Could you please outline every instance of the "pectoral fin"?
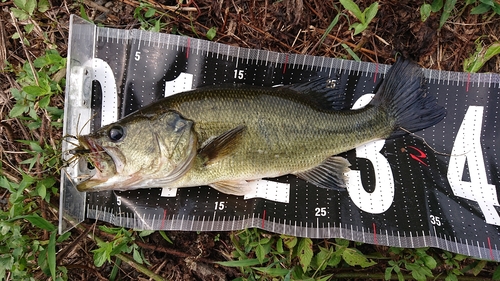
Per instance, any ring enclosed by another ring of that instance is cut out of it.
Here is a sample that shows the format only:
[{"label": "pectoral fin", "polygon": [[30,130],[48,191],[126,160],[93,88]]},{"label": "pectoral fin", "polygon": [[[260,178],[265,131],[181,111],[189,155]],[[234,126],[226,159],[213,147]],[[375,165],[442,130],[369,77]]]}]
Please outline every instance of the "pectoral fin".
[{"label": "pectoral fin", "polygon": [[225,132],[211,140],[207,144],[203,146],[199,152],[199,156],[204,160],[203,165],[206,166],[232,153],[239,143],[240,143],[243,133],[246,129],[246,125],[240,125],[230,130]]},{"label": "pectoral fin", "polygon": [[240,196],[246,195],[255,189],[255,183],[259,180],[235,180],[233,181],[224,181],[213,183],[208,186],[210,186],[218,191],[226,194],[230,194]]},{"label": "pectoral fin", "polygon": [[344,174],[351,170],[349,169],[350,163],[345,158],[338,156],[331,156],[318,166],[306,171],[295,174],[296,176],[320,187],[328,189],[335,189],[346,188],[346,177]]}]

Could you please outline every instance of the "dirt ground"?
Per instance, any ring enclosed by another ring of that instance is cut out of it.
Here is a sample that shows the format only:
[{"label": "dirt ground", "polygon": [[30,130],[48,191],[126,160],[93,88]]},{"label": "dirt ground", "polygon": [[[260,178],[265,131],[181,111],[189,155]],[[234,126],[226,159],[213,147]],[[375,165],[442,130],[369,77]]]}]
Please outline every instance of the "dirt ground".
[{"label": "dirt ground", "polygon": [[[441,11],[432,14],[426,22],[421,21],[420,8],[424,1],[380,0],[377,16],[364,32],[354,37],[348,25],[356,20],[336,1],[310,0],[285,0],[281,1],[259,0],[235,0],[229,1],[191,0],[179,7],[175,0],[154,2],[148,0],[153,7],[166,15],[161,19],[165,26],[160,32],[174,33],[203,38],[211,27],[218,28],[214,41],[237,46],[281,52],[353,59],[341,44],[346,44],[364,61],[392,64],[397,53],[412,58],[425,68],[454,71],[463,71],[463,61],[476,51],[475,40],[480,38],[485,46],[500,40],[500,16],[489,18],[483,15],[469,15],[470,8],[458,3],[443,27],[439,29]],[[45,17],[37,20],[34,33],[29,35],[30,46],[22,46],[19,41],[11,38],[18,28],[25,26],[26,22],[14,21],[7,9],[13,5],[10,1],[0,3],[0,62],[7,61],[17,69],[28,59],[34,59],[48,47],[57,48],[62,55],[66,57],[69,19],[71,13],[79,15],[82,7],[95,23],[122,29],[140,28],[141,23],[134,17],[134,12],[141,4],[134,0],[110,1],[88,1],[76,2],[53,0],[49,11],[45,12]],[[237,269],[224,268],[214,265],[213,261],[225,261],[232,251],[228,233],[169,232],[168,236],[175,242],[169,245],[157,232],[137,243],[144,249],[145,257],[151,264],[149,268],[170,280],[231,280],[240,275]],[[73,238],[58,255],[58,263],[67,267],[69,280],[106,280],[114,264],[98,268],[94,267],[92,251],[96,246],[81,230],[73,229]],[[10,120],[7,115],[14,103],[8,89],[18,86],[13,72],[0,72],[0,103],[2,122],[0,138],[3,156],[11,158],[9,163],[18,163],[23,160],[21,156],[13,154],[6,155],[6,151],[22,151],[21,145],[13,140],[25,139],[27,132],[20,128],[16,120]],[[121,280],[146,280],[143,275],[127,265],[121,264],[119,274]],[[61,131],[47,129],[42,128],[34,132],[36,136],[57,141],[61,139]],[[500,72],[500,55],[487,62],[480,72]],[[339,11],[345,13],[324,40],[319,41]],[[84,225],[88,230],[105,237],[95,226],[95,222],[87,221]],[[361,8],[368,7],[373,1],[356,1]],[[64,99],[55,97],[53,103],[62,107]],[[57,221],[56,214],[49,212],[47,218],[52,221]],[[10,176],[21,177],[13,171]],[[59,204],[54,197],[54,205]]]}]

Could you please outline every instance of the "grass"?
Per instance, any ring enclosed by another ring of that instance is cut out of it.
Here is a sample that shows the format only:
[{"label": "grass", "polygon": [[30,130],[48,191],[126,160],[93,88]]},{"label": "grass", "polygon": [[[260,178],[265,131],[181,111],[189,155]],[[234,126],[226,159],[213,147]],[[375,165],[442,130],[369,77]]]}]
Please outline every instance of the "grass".
[{"label": "grass", "polygon": [[[8,12],[7,41],[17,48],[3,62],[3,92],[1,108],[3,140],[0,167],[0,186],[2,190],[0,216],[0,280],[67,280],[76,267],[63,261],[81,246],[91,255],[93,264],[83,267],[100,279],[117,280],[128,275],[122,272],[125,267],[153,280],[166,279],[152,269],[152,255],[147,256],[138,243],[154,234],[150,231],[140,231],[106,226],[99,223],[91,229],[80,226],[74,231],[58,235],[56,229],[57,222],[59,174],[62,164],[60,152],[63,105],[64,77],[66,64],[64,39],[68,33],[59,23],[58,14],[65,7],[88,17],[92,11],[84,4],[62,2],[60,7],[54,7],[48,0],[16,0],[3,3]],[[225,254],[227,261],[214,261],[220,266],[237,269],[240,273],[236,280],[319,280],[369,278],[375,279],[458,280],[481,280],[486,276],[500,281],[500,268],[497,263],[474,259],[437,249],[409,249],[377,247],[340,239],[314,240],[270,233],[255,228],[223,234],[231,239],[225,242],[220,233],[214,237],[214,243],[228,243],[225,248],[232,250]],[[200,28],[208,39],[213,40],[223,36],[224,26],[203,27],[192,18],[174,23],[175,14],[168,15],[149,3],[141,2],[132,10],[140,27],[158,32],[169,26],[176,30],[185,25],[184,32]],[[375,2],[362,12],[356,3],[346,0],[339,2],[359,21],[349,25],[355,36],[370,27],[379,7],[379,2]],[[494,42],[485,47],[478,38],[477,48],[464,63],[464,70],[476,72],[490,59],[499,54],[498,42]],[[422,6],[421,15],[424,22],[433,13],[441,13],[440,28],[457,12],[456,1],[435,1]],[[493,1],[469,1],[465,4],[473,6],[472,13],[482,15],[486,22],[499,17],[499,5]],[[318,48],[342,19],[338,16],[329,21]],[[360,59],[348,45],[342,43],[339,53]],[[156,232],[168,243],[173,243],[165,232]],[[105,268],[111,269],[103,274],[98,271]]]}]

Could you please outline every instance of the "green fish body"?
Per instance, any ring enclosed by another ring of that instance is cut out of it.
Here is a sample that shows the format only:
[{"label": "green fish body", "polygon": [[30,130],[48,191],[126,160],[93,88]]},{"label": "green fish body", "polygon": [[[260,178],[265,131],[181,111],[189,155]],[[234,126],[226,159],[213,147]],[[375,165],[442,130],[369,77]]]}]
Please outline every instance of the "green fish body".
[{"label": "green fish body", "polygon": [[345,187],[344,173],[348,171],[349,161],[336,155],[371,141],[396,137],[432,126],[442,120],[446,113],[425,90],[422,85],[423,79],[420,68],[409,61],[400,60],[390,69],[371,102],[363,108],[356,110],[336,110],[328,100],[343,98],[338,94],[332,97],[331,92],[318,90],[327,87],[325,80],[318,80],[299,86],[284,86],[271,88],[240,85],[226,85],[201,88],[167,97],[93,133],[79,138],[81,145],[86,149],[92,150],[90,159],[97,169],[96,175],[78,184],[78,189],[82,191],[93,191],[111,189],[129,189],[155,187],[183,187],[209,185],[224,193],[245,195],[251,181],[292,174],[323,188],[337,188]]}]

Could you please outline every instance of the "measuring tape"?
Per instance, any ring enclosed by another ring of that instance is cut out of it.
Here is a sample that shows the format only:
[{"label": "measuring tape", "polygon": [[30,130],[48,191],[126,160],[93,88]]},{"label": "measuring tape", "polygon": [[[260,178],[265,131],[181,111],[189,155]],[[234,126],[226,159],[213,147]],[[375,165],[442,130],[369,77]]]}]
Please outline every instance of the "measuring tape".
[{"label": "measuring tape", "polygon": [[[435,247],[483,259],[500,260],[500,223],[498,194],[499,180],[497,143],[499,135],[497,119],[500,102],[500,76],[496,74],[474,74],[424,70],[429,90],[447,110],[447,117],[439,124],[418,133],[420,137],[410,135],[398,139],[368,143],[341,155],[352,164],[346,190],[328,190],[317,187],[291,175],[256,182],[253,194],[245,197],[222,194],[208,187],[172,189],[155,188],[127,191],[80,193],[74,188],[79,175],[88,173],[84,164],[70,166],[61,177],[61,197],[60,232],[65,231],[86,218],[97,219],[121,226],[139,229],[207,231],[224,231],[255,227],[290,235],[314,238],[340,237],[360,242],[399,247]],[[224,83],[241,83],[268,87],[304,82],[317,77],[331,77],[346,96],[345,108],[360,108],[368,103],[376,86],[383,78],[390,66],[363,62],[241,48],[188,37],[135,30],[121,30],[96,26],[73,16],[71,22],[66,95],[64,133],[68,135],[84,134],[97,129],[165,96],[200,87]],[[72,144],[65,144],[64,150],[71,149]],[[90,125],[83,126],[86,120],[91,120]]]}]

